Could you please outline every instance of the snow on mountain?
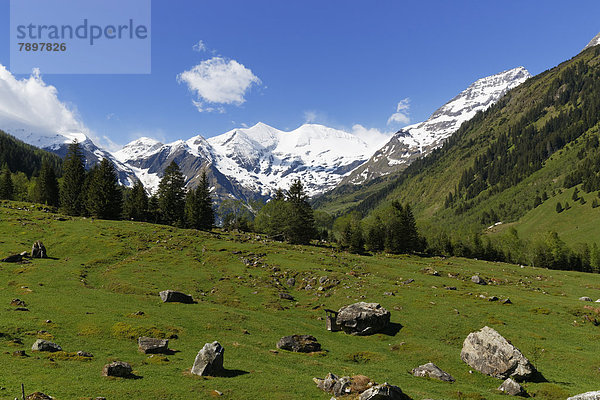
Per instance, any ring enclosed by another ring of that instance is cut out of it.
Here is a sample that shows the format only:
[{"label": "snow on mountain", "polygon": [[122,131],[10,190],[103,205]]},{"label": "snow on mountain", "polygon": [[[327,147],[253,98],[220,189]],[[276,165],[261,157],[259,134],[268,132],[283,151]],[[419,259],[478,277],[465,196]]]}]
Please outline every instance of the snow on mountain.
[{"label": "snow on mountain", "polygon": [[307,124],[288,132],[279,130],[262,123],[249,128],[233,130],[221,135],[207,139],[214,149],[215,163],[218,170],[242,186],[265,196],[269,195],[279,188],[287,188],[296,179],[302,179],[306,192],[311,196],[321,193],[337,185],[346,174],[366,160],[377,149],[373,145],[350,133],[316,124]]},{"label": "snow on mountain", "polygon": [[405,127],[398,132],[364,164],[359,167],[341,182],[344,183],[360,184],[368,180],[395,172],[404,168],[417,158],[425,156],[438,147],[460,127],[462,123],[474,117],[477,112],[485,110],[498,101],[504,94],[522,83],[531,76],[525,68],[519,67],[477,80],[461,93],[433,113],[426,121]]},{"label": "snow on mountain", "polygon": [[582,51],[594,46],[599,45],[600,45],[600,33],[598,33],[584,48]]}]

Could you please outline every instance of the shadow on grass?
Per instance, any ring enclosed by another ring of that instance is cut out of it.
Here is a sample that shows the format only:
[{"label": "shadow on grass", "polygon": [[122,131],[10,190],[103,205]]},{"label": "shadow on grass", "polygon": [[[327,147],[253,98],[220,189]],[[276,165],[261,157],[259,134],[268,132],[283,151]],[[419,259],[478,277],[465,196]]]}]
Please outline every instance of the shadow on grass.
[{"label": "shadow on grass", "polygon": [[403,325],[396,323],[390,322],[386,328],[379,333],[389,336],[395,336],[403,327]]},{"label": "shadow on grass", "polygon": [[228,378],[233,378],[235,377],[245,375],[250,373],[247,371],[235,369],[225,369],[215,376],[219,377]]},{"label": "shadow on grass", "polygon": [[543,375],[541,372],[537,371],[536,370],[535,374],[526,380],[527,382],[536,383],[544,383],[549,382]]}]

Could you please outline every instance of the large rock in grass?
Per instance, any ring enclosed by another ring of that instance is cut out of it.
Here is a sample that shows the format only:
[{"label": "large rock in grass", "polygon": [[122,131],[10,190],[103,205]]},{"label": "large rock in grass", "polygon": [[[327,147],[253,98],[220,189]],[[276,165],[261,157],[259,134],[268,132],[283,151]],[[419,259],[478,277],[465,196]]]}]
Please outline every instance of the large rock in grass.
[{"label": "large rock in grass", "polygon": [[356,335],[370,335],[384,330],[390,324],[390,312],[377,303],[358,302],[341,308],[338,312],[336,319],[336,323],[344,332]]},{"label": "large rock in grass", "polygon": [[52,342],[47,341],[42,339],[37,339],[32,346],[32,351],[49,352],[55,352],[62,351],[62,347]]},{"label": "large rock in grass", "polygon": [[31,254],[31,258],[47,258],[47,254],[46,249],[44,245],[41,241],[37,240],[32,246]]},{"label": "large rock in grass", "polygon": [[522,386],[517,382],[511,378],[507,378],[498,388],[498,390],[503,392],[508,395],[515,396],[521,396],[526,397],[528,396],[526,392]]},{"label": "large rock in grass", "polygon": [[290,351],[308,353],[313,352],[317,352],[321,350],[321,345],[317,341],[316,337],[309,335],[293,335],[287,336],[281,338],[277,344],[277,348]]},{"label": "large rock in grass", "polygon": [[162,301],[166,303],[167,302],[176,302],[188,304],[192,304],[194,301],[192,296],[181,292],[170,290],[166,290],[159,293]]},{"label": "large rock in grass", "polygon": [[591,391],[593,392],[589,392],[570,397],[566,400],[600,400],[600,391]]},{"label": "large rock in grass", "polygon": [[451,375],[442,370],[433,363],[427,363],[416,368],[412,370],[412,375],[419,377],[427,377],[447,382],[453,382],[456,380]]},{"label": "large rock in grass", "polygon": [[460,356],[463,361],[476,370],[484,374],[501,379],[506,379],[510,377],[518,381],[522,381],[532,377],[537,373],[536,369],[524,355],[514,346],[497,332],[493,329],[486,326],[477,332],[470,333],[463,343],[463,347]]},{"label": "large rock in grass", "polygon": [[102,376],[113,377],[121,377],[126,378],[132,376],[132,368],[130,364],[125,362],[120,361],[116,361],[109,364],[107,364],[103,367]]},{"label": "large rock in grass", "polygon": [[168,348],[169,340],[167,339],[162,339],[146,337],[138,337],[138,347],[140,351],[146,354],[156,354],[168,352]]},{"label": "large rock in grass", "polygon": [[360,395],[359,400],[404,400],[409,398],[405,395],[399,387],[385,383],[383,384],[374,386],[366,390]]},{"label": "large rock in grass", "polygon": [[191,372],[194,374],[202,376],[217,376],[224,372],[223,363],[224,348],[216,341],[212,343],[206,343],[196,356]]}]

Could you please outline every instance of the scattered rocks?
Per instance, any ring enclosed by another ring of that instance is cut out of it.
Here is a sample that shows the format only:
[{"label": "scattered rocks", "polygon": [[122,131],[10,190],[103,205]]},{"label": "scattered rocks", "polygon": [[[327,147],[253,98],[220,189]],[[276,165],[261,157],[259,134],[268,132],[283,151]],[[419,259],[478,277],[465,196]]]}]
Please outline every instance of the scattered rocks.
[{"label": "scattered rocks", "polygon": [[593,301],[590,297],[584,296],[585,297],[580,297],[579,300],[582,301],[589,302],[593,302]]},{"label": "scattered rocks", "polygon": [[62,347],[52,342],[41,339],[39,339],[35,341],[35,342],[32,346],[31,350],[33,351],[52,352],[62,351]]},{"label": "scattered rocks", "polygon": [[146,354],[157,354],[164,353],[168,351],[168,347],[169,341],[168,339],[162,339],[146,337],[138,337],[138,350]]},{"label": "scattered rocks", "polygon": [[216,340],[212,343],[206,343],[196,356],[191,372],[196,375],[205,376],[216,376],[220,374],[224,371],[223,362],[224,349]]},{"label": "scattered rocks", "polygon": [[456,380],[451,375],[442,370],[433,363],[427,363],[416,368],[412,370],[412,375],[419,377],[427,377],[447,382],[453,382]]},{"label": "scattered rocks", "polygon": [[313,380],[316,384],[318,388],[322,390],[335,396],[339,396],[346,395],[351,393],[351,381],[350,377],[339,377],[330,372],[324,379],[317,378],[313,378]]},{"label": "scattered rocks", "polygon": [[379,332],[387,327],[390,322],[390,312],[377,303],[358,302],[341,308],[338,312],[336,319],[336,323],[344,332],[355,335],[369,335]]},{"label": "scattered rocks", "polygon": [[359,400],[403,400],[408,398],[402,391],[399,387],[391,385],[385,383],[383,384],[374,386],[371,388],[365,391],[360,395]]},{"label": "scattered rocks", "polygon": [[576,395],[577,396],[570,397],[566,400],[600,400],[600,391],[591,391],[593,392],[588,392]]},{"label": "scattered rocks", "polygon": [[507,305],[513,304],[511,300],[509,299],[511,298],[507,298],[501,301],[502,304],[509,304]]},{"label": "scattered rocks", "polygon": [[35,392],[31,394],[26,396],[25,399],[26,400],[53,400],[53,397],[52,397],[41,392]]},{"label": "scattered rocks", "polygon": [[286,282],[287,286],[293,287],[294,285],[295,287],[296,280],[295,282],[295,278],[291,277],[293,278],[289,278]]},{"label": "scattered rocks", "polygon": [[190,304],[194,303],[193,297],[191,295],[185,294],[181,292],[170,290],[166,290],[159,293],[162,301],[165,303],[168,302],[177,302],[186,304]]},{"label": "scattered rocks", "polygon": [[402,282],[402,284],[406,285],[414,282],[414,279],[410,278],[412,279],[408,279]]},{"label": "scattered rocks", "polygon": [[93,354],[90,353],[85,351],[79,351],[75,354],[78,355],[76,356],[89,358],[93,357]]},{"label": "scattered rocks", "polygon": [[25,350],[17,350],[12,353],[13,356],[20,357],[25,357],[27,356]]},{"label": "scattered rocks", "polygon": [[471,333],[465,339],[461,353],[461,359],[470,366],[481,373],[501,379],[505,379],[511,377],[519,381],[525,380],[535,375],[537,372],[535,368],[530,362],[519,350],[492,328],[486,326],[479,331]]},{"label": "scattered rocks", "polygon": [[476,284],[483,285],[487,285],[487,283],[484,279],[477,275],[475,275],[471,277],[471,281]]},{"label": "scattered rocks", "polygon": [[321,350],[321,346],[315,337],[310,335],[293,335],[287,336],[281,338],[277,344],[277,348],[290,351],[297,352],[308,353],[313,352],[317,352]]},{"label": "scattered rocks", "polygon": [[120,361],[116,361],[109,364],[107,364],[103,367],[102,376],[113,377],[120,377],[127,378],[132,376],[132,368],[130,364],[125,362]]},{"label": "scattered rocks", "polygon": [[31,258],[47,258],[47,254],[46,249],[44,245],[41,241],[38,240],[33,244],[31,252]]},{"label": "scattered rocks", "polygon": [[282,299],[293,301],[295,300],[293,296],[287,293],[279,293],[279,298]]},{"label": "scattered rocks", "polygon": [[508,395],[515,396],[522,396],[526,397],[527,393],[521,385],[511,378],[507,378],[500,386],[497,390],[501,391]]}]

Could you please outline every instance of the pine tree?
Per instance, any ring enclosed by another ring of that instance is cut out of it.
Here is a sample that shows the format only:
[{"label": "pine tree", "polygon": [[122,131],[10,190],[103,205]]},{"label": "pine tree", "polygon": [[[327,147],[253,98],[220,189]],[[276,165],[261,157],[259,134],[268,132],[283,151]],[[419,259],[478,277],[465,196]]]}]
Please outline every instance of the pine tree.
[{"label": "pine tree", "polygon": [[117,219],[121,216],[122,210],[122,192],[119,186],[116,172],[113,165],[108,159],[104,158],[98,167],[94,172],[90,179],[87,194],[87,209],[90,215],[94,216],[101,219]]},{"label": "pine tree", "polygon": [[369,226],[365,240],[365,245],[367,250],[377,252],[384,250],[385,234],[385,228],[384,224],[381,219],[380,216],[376,216],[375,221]]},{"label": "pine tree", "polygon": [[287,235],[287,240],[292,243],[297,244],[307,244],[315,237],[316,233],[313,210],[308,202],[308,197],[305,193],[301,181],[298,179],[292,183],[287,193],[286,200],[290,205],[290,214],[288,219],[289,223]]},{"label": "pine tree", "polygon": [[207,173],[203,170],[199,184],[196,189],[195,198],[198,210],[198,229],[205,230],[210,230],[214,224],[214,217],[213,204],[210,192],[210,186]]},{"label": "pine tree", "polygon": [[60,206],[66,214],[75,216],[80,215],[84,212],[84,197],[82,189],[84,187],[85,175],[85,171],[82,151],[78,142],[74,141],[69,146],[63,165],[63,181],[60,193]]},{"label": "pine tree", "polygon": [[166,169],[158,187],[158,202],[161,222],[172,225],[182,225],[184,221],[185,191],[184,186],[184,178],[176,162],[172,161]]},{"label": "pine tree", "polygon": [[196,198],[196,189],[191,188],[186,191],[184,211],[185,226],[189,228],[198,229],[199,221],[199,215]]},{"label": "pine tree", "polygon": [[147,219],[148,203],[148,197],[142,183],[138,180],[137,180],[124,203],[124,217],[129,220],[140,221],[144,221]]},{"label": "pine tree", "polygon": [[39,177],[37,179],[35,187],[35,200],[40,203],[52,206],[58,206],[59,202],[59,186],[54,169],[48,161],[43,159]]},{"label": "pine tree", "polygon": [[0,180],[0,199],[9,200],[13,200],[14,191],[14,187],[12,179],[12,175],[7,165],[4,165],[1,173]]}]

